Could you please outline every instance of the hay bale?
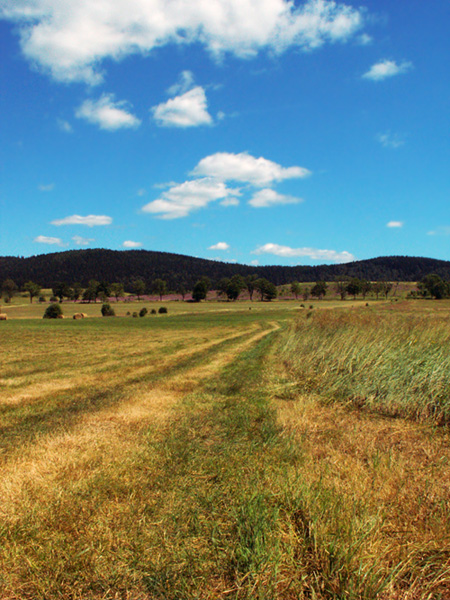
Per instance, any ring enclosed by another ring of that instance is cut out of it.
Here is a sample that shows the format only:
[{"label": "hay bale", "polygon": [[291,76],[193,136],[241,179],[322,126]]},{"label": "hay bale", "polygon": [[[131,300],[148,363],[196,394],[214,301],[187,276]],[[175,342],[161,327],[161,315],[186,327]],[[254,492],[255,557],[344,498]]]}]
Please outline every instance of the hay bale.
[{"label": "hay bale", "polygon": [[7,314],[1,313],[0,314],[0,320],[7,320]]},{"label": "hay bale", "polygon": [[56,317],[59,319],[64,319],[65,318],[64,315],[61,314]]},{"label": "hay bale", "polygon": [[88,314],[84,313],[80,313],[82,316],[82,318],[87,318],[88,316]]},{"label": "hay bale", "polygon": [[73,319],[75,320],[79,320],[84,318],[82,314],[83,313],[76,313],[73,315]]}]

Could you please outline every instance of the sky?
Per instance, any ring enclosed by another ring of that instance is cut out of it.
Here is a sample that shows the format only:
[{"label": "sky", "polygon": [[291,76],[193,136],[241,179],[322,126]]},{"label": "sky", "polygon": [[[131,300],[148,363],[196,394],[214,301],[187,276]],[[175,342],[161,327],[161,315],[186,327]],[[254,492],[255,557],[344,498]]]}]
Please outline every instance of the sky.
[{"label": "sky", "polygon": [[0,256],[25,256],[85,248],[145,249],[253,265],[311,265],[340,263],[390,255],[422,256],[450,260],[450,2],[446,0],[345,0],[76,0],[0,0]]}]

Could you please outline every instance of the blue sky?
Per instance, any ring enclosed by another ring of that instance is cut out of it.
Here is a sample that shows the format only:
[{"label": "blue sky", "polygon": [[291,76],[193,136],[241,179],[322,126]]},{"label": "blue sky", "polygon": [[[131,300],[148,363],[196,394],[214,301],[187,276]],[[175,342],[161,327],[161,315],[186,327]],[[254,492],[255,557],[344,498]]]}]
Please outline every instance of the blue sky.
[{"label": "blue sky", "polygon": [[27,256],[70,249],[95,248],[140,248],[250,264],[312,265],[360,260],[383,255],[424,256],[450,260],[449,116],[450,112],[450,3],[446,0],[351,1],[219,0],[58,0],[0,0],[1,77],[1,114],[0,255]]}]

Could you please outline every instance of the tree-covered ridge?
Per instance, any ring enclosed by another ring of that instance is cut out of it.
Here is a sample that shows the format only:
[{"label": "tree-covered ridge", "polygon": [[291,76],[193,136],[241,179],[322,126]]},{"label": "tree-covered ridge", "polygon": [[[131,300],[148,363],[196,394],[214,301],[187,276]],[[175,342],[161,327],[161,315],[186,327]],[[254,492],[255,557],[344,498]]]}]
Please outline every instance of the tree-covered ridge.
[{"label": "tree-covered ridge", "polygon": [[120,251],[101,249],[85,249],[38,255],[27,258],[15,257],[0,257],[0,282],[11,278],[18,286],[22,286],[28,281],[33,281],[46,288],[52,287],[59,282],[78,282],[86,287],[90,280],[114,282],[122,283],[127,289],[132,288],[134,282],[139,279],[149,282],[159,279],[165,281],[169,289],[174,290],[182,288],[191,289],[200,278],[208,277],[215,288],[224,277],[229,279],[237,275],[244,277],[255,275],[259,278],[264,278],[276,285],[283,285],[293,281],[302,282],[333,281],[340,277],[358,278],[362,280],[377,281],[421,281],[427,274],[434,273],[446,280],[450,280],[450,261],[419,257],[395,256],[383,257],[337,265],[303,266],[248,266],[198,258],[177,254],[142,250]]}]

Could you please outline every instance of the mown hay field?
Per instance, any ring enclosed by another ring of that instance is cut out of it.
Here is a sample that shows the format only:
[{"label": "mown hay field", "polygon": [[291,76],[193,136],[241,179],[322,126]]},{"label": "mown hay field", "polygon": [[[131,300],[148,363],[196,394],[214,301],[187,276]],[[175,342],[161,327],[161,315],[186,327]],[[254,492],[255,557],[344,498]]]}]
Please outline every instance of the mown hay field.
[{"label": "mown hay field", "polygon": [[206,303],[183,312],[183,303],[167,303],[169,314],[139,318],[91,318],[80,321],[12,318],[0,325],[0,599],[167,600],[231,598],[288,599],[315,598],[405,600],[450,597],[450,449],[447,415],[449,382],[450,308],[447,302],[418,302],[369,305],[314,303],[315,309],[299,309],[296,303]]}]

